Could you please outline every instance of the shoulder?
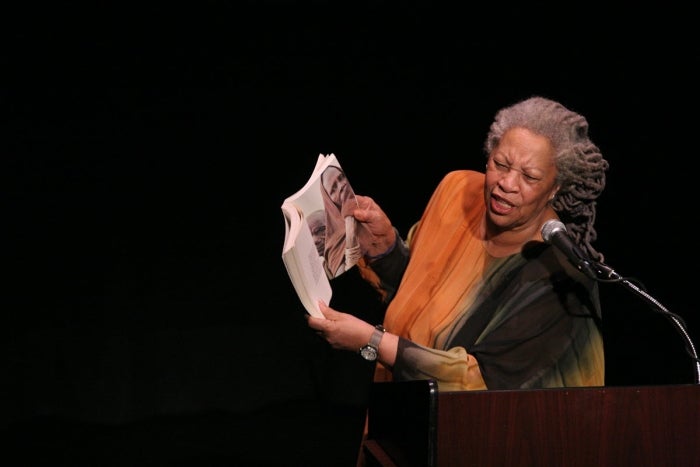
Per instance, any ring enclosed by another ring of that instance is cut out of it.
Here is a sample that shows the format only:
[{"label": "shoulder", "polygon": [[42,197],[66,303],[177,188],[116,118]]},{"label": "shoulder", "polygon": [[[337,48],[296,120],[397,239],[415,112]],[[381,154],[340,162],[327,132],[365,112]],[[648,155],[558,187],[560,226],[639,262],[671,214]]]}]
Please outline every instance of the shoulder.
[{"label": "shoulder", "polygon": [[440,219],[440,223],[449,219],[455,220],[464,218],[473,219],[482,214],[485,206],[483,200],[484,175],[474,171],[464,170],[450,171],[444,176],[434,191],[428,204],[425,214],[431,212]]},{"label": "shoulder", "polygon": [[455,191],[459,191],[465,194],[470,193],[478,193],[480,196],[483,192],[484,174],[475,171],[467,170],[455,170],[444,175],[436,190],[438,192],[454,193]]},{"label": "shoulder", "polygon": [[555,302],[568,309],[579,306],[588,309],[590,313],[600,318],[601,314],[599,288],[597,281],[578,270],[558,248],[545,243],[533,242],[533,246],[525,248],[522,253],[526,258],[526,263],[515,282],[526,288],[545,286],[539,293],[546,291],[545,295],[556,298]]},{"label": "shoulder", "polygon": [[484,180],[485,175],[483,173],[471,170],[455,170],[447,173],[443,178],[440,184],[482,184]]}]

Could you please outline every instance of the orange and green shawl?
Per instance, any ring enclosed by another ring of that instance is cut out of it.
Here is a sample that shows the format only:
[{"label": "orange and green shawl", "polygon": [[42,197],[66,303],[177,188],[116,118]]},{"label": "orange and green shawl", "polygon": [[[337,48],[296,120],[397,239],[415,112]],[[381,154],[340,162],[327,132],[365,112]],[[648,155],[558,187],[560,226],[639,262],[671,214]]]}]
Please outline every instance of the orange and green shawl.
[{"label": "orange and green shawl", "polygon": [[[387,330],[400,336],[399,352],[393,370],[393,379],[436,379],[440,390],[503,389],[603,385],[604,373],[603,343],[599,328],[600,311],[597,284],[578,272],[556,249],[537,241],[517,254],[496,259],[487,253],[478,229],[485,213],[484,196],[484,174],[471,171],[455,171],[448,174],[435,190],[410,240],[410,259],[394,296],[390,297],[384,321]],[[392,260],[390,256],[360,269],[363,276],[382,292],[382,269]]]}]

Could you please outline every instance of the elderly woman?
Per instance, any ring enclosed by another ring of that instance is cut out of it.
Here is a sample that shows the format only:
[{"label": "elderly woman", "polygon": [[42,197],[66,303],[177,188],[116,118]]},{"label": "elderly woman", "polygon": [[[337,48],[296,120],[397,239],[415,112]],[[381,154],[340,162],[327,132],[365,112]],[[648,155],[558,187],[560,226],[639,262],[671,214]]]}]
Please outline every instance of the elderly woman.
[{"label": "elderly woman", "polygon": [[600,324],[601,315],[597,282],[574,267],[558,249],[543,241],[540,230],[545,222],[556,219],[564,223],[575,244],[593,260],[604,259],[590,244],[595,238],[595,201],[604,188],[608,164],[589,137],[587,119],[554,101],[535,96],[498,111],[485,141],[486,172],[459,170],[448,173],[437,187],[421,217],[404,242],[382,209],[370,197],[357,195],[360,206],[353,214],[374,236],[362,244],[361,273],[387,304],[384,322],[376,326],[321,304],[325,319],[308,317],[308,324],[335,348],[358,352],[367,359],[379,361],[374,379],[435,379],[441,391],[462,390],[598,386],[604,384],[604,355]]}]

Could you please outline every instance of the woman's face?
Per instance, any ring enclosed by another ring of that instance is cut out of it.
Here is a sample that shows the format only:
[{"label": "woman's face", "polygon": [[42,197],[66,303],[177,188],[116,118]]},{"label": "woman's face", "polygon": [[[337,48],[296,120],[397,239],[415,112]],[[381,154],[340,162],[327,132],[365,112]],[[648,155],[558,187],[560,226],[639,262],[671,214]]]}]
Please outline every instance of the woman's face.
[{"label": "woman's face", "polygon": [[325,245],[325,234],[326,230],[325,219],[325,212],[321,210],[312,213],[308,219],[308,224],[319,256],[323,256]]},{"label": "woman's face", "polygon": [[522,128],[512,128],[505,133],[497,147],[493,149],[488,159],[485,181],[485,196],[487,219],[500,230],[519,230],[536,224],[538,228],[544,221],[546,207],[558,188],[555,184],[557,170],[554,161],[554,149],[547,138]]},{"label": "woman's face", "polygon": [[331,200],[338,206],[342,205],[342,204],[349,195],[349,186],[345,174],[340,170],[335,167],[328,167],[322,175],[322,182]]}]

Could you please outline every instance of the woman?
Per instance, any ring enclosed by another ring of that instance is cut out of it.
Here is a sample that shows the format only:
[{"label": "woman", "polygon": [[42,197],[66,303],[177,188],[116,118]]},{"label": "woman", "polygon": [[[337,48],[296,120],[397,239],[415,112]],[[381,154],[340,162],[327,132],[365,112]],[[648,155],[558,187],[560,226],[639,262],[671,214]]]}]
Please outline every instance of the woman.
[{"label": "woman", "polygon": [[387,307],[384,323],[376,327],[351,315],[320,305],[325,318],[307,317],[309,325],[335,348],[361,352],[365,358],[378,360],[376,379],[435,379],[440,391],[595,386],[604,385],[604,358],[597,282],[576,269],[560,251],[542,240],[541,228],[548,219],[562,220],[578,245],[593,261],[604,259],[590,244],[595,238],[595,201],[604,188],[607,163],[589,137],[587,119],[552,100],[535,96],[497,112],[484,144],[487,160],[485,173],[463,170],[448,173],[435,190],[423,214],[404,243],[381,208],[369,197],[357,196],[360,206],[352,214],[374,234],[371,242],[363,242],[364,259],[360,262],[362,276],[378,290]]}]

